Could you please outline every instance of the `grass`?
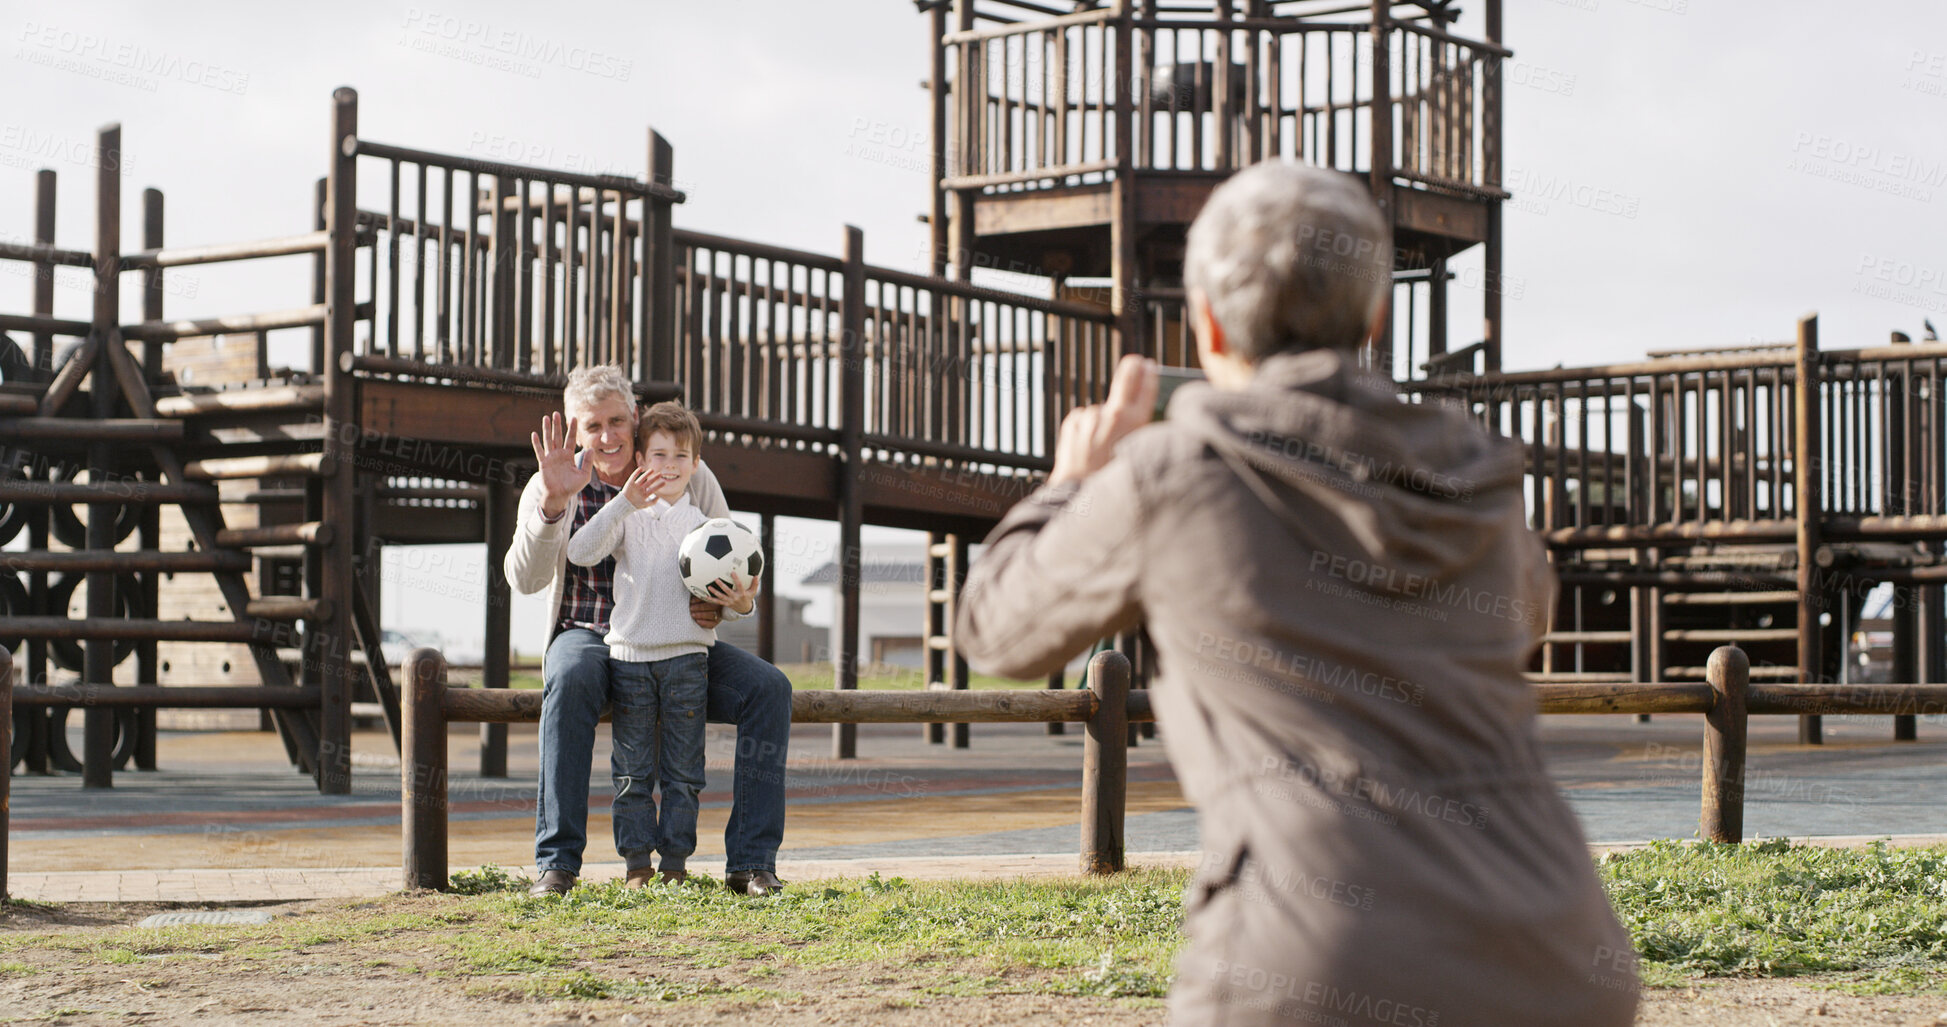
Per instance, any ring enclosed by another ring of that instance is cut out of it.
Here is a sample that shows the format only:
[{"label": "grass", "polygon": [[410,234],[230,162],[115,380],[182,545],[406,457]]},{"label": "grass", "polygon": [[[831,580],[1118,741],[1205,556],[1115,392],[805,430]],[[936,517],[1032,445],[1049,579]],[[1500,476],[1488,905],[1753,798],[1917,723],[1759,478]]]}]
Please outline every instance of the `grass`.
[{"label": "grass", "polygon": [[1873,994],[1947,991],[1947,847],[1895,849],[1878,842],[1862,850],[1798,847],[1774,841],[1740,845],[1658,843],[1636,852],[1607,856],[1599,866],[1613,905],[1641,955],[1644,981],[1661,986],[1706,977],[1787,977],[1818,974],[1842,990]]},{"label": "grass", "polygon": [[[0,979],[18,981],[55,967],[115,967],[149,959],[200,960],[234,966],[340,959],[348,966],[460,980],[470,989],[523,1000],[616,999],[694,1002],[763,1001],[815,992],[835,974],[865,984],[897,980],[910,995],[955,996],[1029,992],[1155,1001],[1167,992],[1180,937],[1183,871],[1141,871],[1103,880],[1052,879],[997,882],[916,882],[878,877],[799,884],[773,899],[752,901],[706,885],[625,891],[616,883],[581,887],[562,898],[529,899],[525,879],[488,868],[454,875],[455,893],[327,905],[264,925],[78,930],[15,924],[0,935]],[[1808,977],[1820,985],[1868,995],[1947,992],[1947,848],[1845,850],[1762,843],[1737,846],[1665,842],[1598,861],[1603,884],[1642,957],[1642,977],[1651,986],[1676,986],[1707,978]]]}]

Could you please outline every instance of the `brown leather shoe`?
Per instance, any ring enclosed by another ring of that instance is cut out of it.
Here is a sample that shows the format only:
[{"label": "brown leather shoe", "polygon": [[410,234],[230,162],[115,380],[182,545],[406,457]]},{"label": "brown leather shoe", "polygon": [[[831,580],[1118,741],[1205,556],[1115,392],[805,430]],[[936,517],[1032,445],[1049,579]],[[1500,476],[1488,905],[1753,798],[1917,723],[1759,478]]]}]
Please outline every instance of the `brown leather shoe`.
[{"label": "brown leather shoe", "polygon": [[627,890],[637,890],[649,886],[656,878],[656,873],[652,867],[646,867],[628,872],[622,887]]},{"label": "brown leather shoe", "polygon": [[658,875],[661,882],[665,884],[679,884],[685,882],[689,876],[688,871],[681,869],[673,870],[663,869]]},{"label": "brown leather shoe", "polygon": [[735,893],[754,896],[765,896],[783,890],[784,885],[772,872],[765,870],[729,872],[725,878],[725,886]]},{"label": "brown leather shoe", "polygon": [[576,875],[562,870],[549,870],[542,873],[539,879],[528,891],[529,897],[541,897],[566,894],[576,883]]}]

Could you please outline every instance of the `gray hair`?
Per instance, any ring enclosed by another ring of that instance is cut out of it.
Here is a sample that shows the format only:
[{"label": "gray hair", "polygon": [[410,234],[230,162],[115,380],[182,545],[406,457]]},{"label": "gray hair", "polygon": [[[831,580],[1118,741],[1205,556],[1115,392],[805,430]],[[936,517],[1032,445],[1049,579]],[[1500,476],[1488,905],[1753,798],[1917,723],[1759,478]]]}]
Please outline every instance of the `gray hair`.
[{"label": "gray hair", "polygon": [[634,412],[636,404],[632,382],[621,367],[614,365],[586,365],[571,372],[563,392],[563,410],[572,414],[578,409],[590,407],[612,396],[621,400]]},{"label": "gray hair", "polygon": [[1387,222],[1360,182],[1350,175],[1289,161],[1259,163],[1240,171],[1215,190],[1189,230],[1185,258],[1185,285],[1206,295],[1214,318],[1237,355],[1252,363],[1279,352],[1323,348],[1357,348],[1391,289],[1393,255]]}]

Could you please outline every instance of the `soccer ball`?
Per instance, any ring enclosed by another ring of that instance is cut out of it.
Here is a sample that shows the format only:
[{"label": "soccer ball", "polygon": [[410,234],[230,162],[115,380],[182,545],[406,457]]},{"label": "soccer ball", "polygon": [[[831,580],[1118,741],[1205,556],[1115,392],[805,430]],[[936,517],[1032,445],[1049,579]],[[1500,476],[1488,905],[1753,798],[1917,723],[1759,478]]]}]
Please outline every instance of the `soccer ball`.
[{"label": "soccer ball", "polygon": [[684,539],[679,549],[679,569],[683,582],[693,596],[710,599],[709,585],[720,580],[734,583],[734,575],[741,575],[747,581],[763,573],[764,562],[757,538],[749,529],[727,518],[714,518],[695,529]]}]

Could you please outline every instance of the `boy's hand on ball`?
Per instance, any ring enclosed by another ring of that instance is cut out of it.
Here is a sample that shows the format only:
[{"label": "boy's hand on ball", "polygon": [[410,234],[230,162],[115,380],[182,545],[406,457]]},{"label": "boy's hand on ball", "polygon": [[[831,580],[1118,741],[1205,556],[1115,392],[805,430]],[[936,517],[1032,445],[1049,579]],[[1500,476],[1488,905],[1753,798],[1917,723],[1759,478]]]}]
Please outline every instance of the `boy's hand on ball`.
[{"label": "boy's hand on ball", "polygon": [[659,476],[639,466],[630,476],[623,489],[623,494],[636,509],[645,509],[655,502],[654,490],[660,481]]},{"label": "boy's hand on ball", "polygon": [[749,614],[754,606],[754,599],[760,588],[761,575],[753,577],[746,582],[741,575],[733,575],[734,581],[720,580],[712,583],[709,587],[711,594],[721,605],[735,610],[740,614]]},{"label": "boy's hand on ball", "polygon": [[702,629],[712,630],[719,626],[722,620],[722,607],[716,602],[692,596],[690,604],[690,613],[694,622]]}]

